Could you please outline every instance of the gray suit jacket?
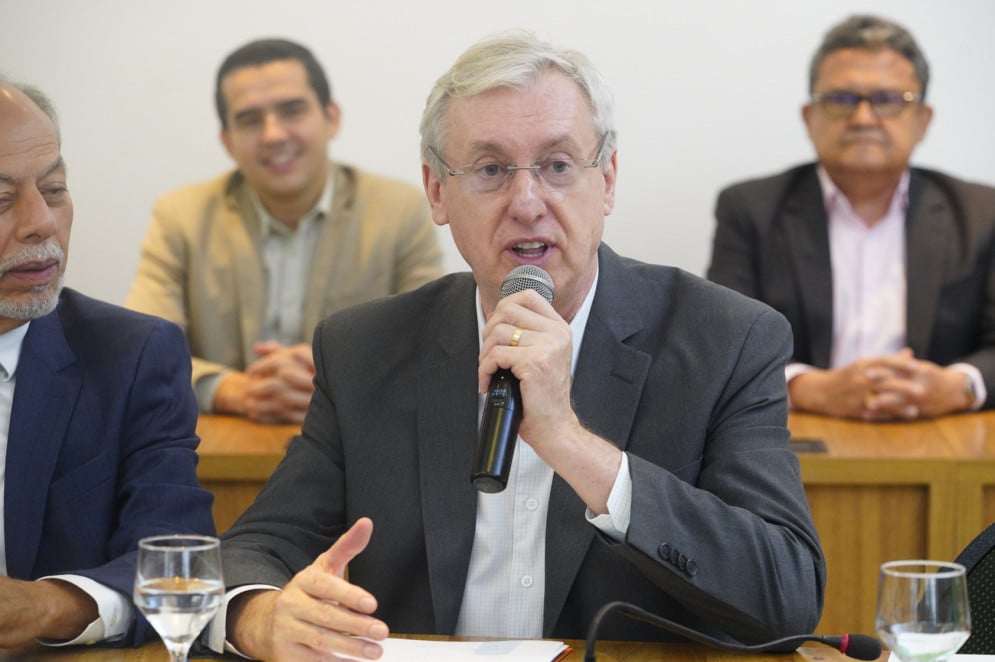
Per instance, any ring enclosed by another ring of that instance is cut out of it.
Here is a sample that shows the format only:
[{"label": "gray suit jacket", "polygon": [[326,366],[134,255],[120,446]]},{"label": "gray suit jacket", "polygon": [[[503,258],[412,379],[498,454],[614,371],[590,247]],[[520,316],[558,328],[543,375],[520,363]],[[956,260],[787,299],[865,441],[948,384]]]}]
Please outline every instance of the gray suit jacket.
[{"label": "gray suit jacket", "polygon": [[[913,168],[911,174],[906,229],[907,300],[907,343],[917,356],[945,366],[962,360],[979,367],[988,389],[995,388],[995,188],[964,182],[935,171]],[[787,317],[794,333],[794,360],[825,369],[829,364],[832,333],[832,283],[827,218],[815,164],[805,164],[775,176],[736,184],[720,192],[716,208],[717,223],[708,278],[769,304]],[[995,397],[989,397],[985,407],[995,406]]]},{"label": "gray suit jacket", "polygon": [[[560,477],[553,480],[547,525],[544,637],[583,638],[594,613],[608,600],[627,600],[700,629],[753,641],[812,630],[820,616],[826,570],[793,452],[789,451],[783,366],[790,351],[790,333],[784,318],[768,307],[679,270],[624,260],[602,245],[599,282],[575,372],[572,397],[583,424],[628,451],[633,485],[631,524],[624,544],[607,543],[584,518],[585,505]],[[281,585],[310,562],[360,516],[371,516],[375,525],[370,546],[349,565],[350,580],[370,590],[379,599],[379,614],[396,633],[452,633],[457,623],[474,535],[477,495],[469,480],[477,441],[477,360],[479,345],[472,277],[466,273],[449,275],[418,290],[353,308],[322,321],[315,335],[316,390],[301,433],[257,499],[224,538],[225,577],[231,586],[260,581]],[[604,639],[667,640],[668,634],[614,617],[600,631]]]},{"label": "gray suit jacket", "polygon": [[[192,383],[228,368],[242,370],[256,358],[252,345],[261,339],[267,291],[261,252],[260,223],[243,178],[236,170],[209,181],[188,186],[161,197],[155,204],[152,220],[143,243],[140,265],[126,303],[131,308],[174,321],[185,331],[193,360]],[[308,342],[317,323],[331,312],[377,297],[413,289],[443,274],[442,255],[423,193],[414,187],[332,162],[334,194],[332,215],[322,222],[309,274],[300,342]]]}]

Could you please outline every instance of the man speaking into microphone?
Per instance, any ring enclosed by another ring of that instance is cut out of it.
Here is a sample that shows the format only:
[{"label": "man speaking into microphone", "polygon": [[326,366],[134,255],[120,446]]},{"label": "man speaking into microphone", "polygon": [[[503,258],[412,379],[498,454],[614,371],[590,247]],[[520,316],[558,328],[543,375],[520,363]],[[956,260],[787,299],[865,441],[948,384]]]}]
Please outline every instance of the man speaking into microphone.
[{"label": "man speaking into microphone", "polygon": [[[593,616],[607,601],[624,600],[694,629],[748,644],[813,631],[821,612],[826,569],[793,452],[789,451],[783,369],[792,345],[785,319],[767,306],[679,270],[622,258],[602,242],[604,223],[614,206],[618,158],[611,91],[584,55],[542,42],[529,33],[512,32],[480,42],[465,52],[430,91],[421,124],[424,186],[436,224],[445,225],[473,273],[451,274],[411,292],[363,304],[327,318],[314,333],[315,391],[300,434],[258,498],[223,539],[228,600],[209,630],[210,645],[265,659],[316,659],[323,652],[376,660],[387,632],[523,638],[583,638]],[[522,415],[505,490],[481,493],[472,482],[483,402],[499,370],[510,371],[519,384]],[[526,264],[546,271],[556,292],[551,302],[531,287],[502,297],[501,285],[512,270]],[[605,639],[654,640],[670,636],[644,623],[616,619],[600,627]]]}]

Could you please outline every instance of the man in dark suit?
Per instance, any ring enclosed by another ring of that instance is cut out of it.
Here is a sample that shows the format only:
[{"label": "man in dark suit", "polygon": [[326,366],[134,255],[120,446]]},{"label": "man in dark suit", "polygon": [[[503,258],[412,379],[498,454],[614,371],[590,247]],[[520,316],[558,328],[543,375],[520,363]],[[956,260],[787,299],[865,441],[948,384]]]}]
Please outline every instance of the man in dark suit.
[{"label": "man in dark suit", "polygon": [[[626,600],[720,636],[755,641],[811,630],[819,619],[826,572],[802,486],[797,459],[788,448],[783,367],[791,348],[786,320],[767,306],[673,268],[643,264],[619,256],[601,242],[604,220],[614,207],[616,155],[611,92],[586,58],[515,31],[475,45],[437,82],[422,121],[423,182],[436,224],[447,225],[473,272],[446,276],[415,291],[361,305],[325,319],[315,335],[316,388],[302,431],[269,482],[222,542],[229,601],[208,635],[213,648],[229,646],[264,659],[308,659],[322,651],[375,659],[389,627],[398,632],[510,637],[582,638],[597,610],[610,600]],[[508,486],[502,493],[478,493],[471,483],[482,394],[497,368],[510,369],[520,381],[524,410]],[[541,266],[556,286],[552,304],[531,289],[501,298],[500,287],[509,270],[523,264]],[[605,623],[600,635],[613,639],[667,639],[668,633],[617,618]]]},{"label": "man in dark suit", "polygon": [[927,130],[933,111],[925,102],[929,74],[926,60],[910,33],[895,23],[872,16],[853,16],[831,29],[813,58],[810,71],[811,100],[801,111],[819,160],[777,175],[736,184],[719,193],[716,209],[717,224],[708,278],[772,305],[789,319],[794,333],[794,356],[785,373],[793,408],[829,415],[870,420],[906,420],[992,406],[986,388],[995,382],[995,190],[934,171],[909,166],[911,154]]},{"label": "man in dark suit", "polygon": [[16,647],[38,638],[53,644],[109,642],[117,645],[142,643],[151,630],[130,604],[138,539],[149,535],[179,532],[213,533],[210,494],[199,487],[196,476],[196,404],[189,382],[189,357],[181,331],[173,324],[103,303],[62,287],[73,211],[51,103],[37,91],[0,80],[0,465],[3,532],[0,541],[0,648]]}]

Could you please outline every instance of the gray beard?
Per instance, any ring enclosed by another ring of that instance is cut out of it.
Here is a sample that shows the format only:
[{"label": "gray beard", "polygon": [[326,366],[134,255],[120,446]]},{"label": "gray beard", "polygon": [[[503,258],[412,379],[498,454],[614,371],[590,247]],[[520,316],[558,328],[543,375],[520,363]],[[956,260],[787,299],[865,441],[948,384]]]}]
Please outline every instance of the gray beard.
[{"label": "gray beard", "polygon": [[54,285],[41,288],[28,297],[17,300],[0,300],[0,318],[28,321],[42,317],[50,313],[56,308],[63,283],[63,278],[61,274],[58,280]]},{"label": "gray beard", "polygon": [[[60,273],[56,282],[49,285],[39,286],[27,294],[13,299],[0,299],[0,318],[24,321],[35,319],[51,313],[56,307],[63,284],[64,273]],[[11,269],[34,260],[57,259],[62,267],[64,263],[64,252],[57,244],[47,242],[28,247],[0,261],[0,274],[5,273]]]}]

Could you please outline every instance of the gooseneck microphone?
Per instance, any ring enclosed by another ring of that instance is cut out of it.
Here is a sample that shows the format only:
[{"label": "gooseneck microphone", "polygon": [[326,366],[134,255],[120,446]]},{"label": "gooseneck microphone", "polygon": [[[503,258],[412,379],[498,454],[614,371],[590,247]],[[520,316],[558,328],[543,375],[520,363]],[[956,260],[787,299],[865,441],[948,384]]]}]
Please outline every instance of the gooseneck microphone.
[{"label": "gooseneck microphone", "polygon": [[628,617],[648,623],[659,628],[682,636],[694,642],[717,648],[746,652],[787,652],[795,649],[803,643],[811,641],[818,642],[836,649],[847,656],[866,661],[878,660],[882,653],[882,646],[878,640],[870,636],[862,634],[845,634],[838,636],[824,636],[812,634],[795,635],[752,645],[718,639],[647,611],[630,603],[616,601],[604,605],[596,614],[592,620],[586,640],[584,662],[596,662],[595,648],[598,627],[605,616],[612,612],[618,612]]},{"label": "gooseneck microphone", "polygon": [[[523,409],[519,381],[509,369],[499,369],[492,376],[481,418],[477,451],[471,481],[478,490],[485,493],[498,493],[506,488]],[[553,282],[547,271],[532,265],[521,265],[511,270],[502,283],[501,290],[502,297],[528,289],[534,289],[550,303],[553,299]]]}]

